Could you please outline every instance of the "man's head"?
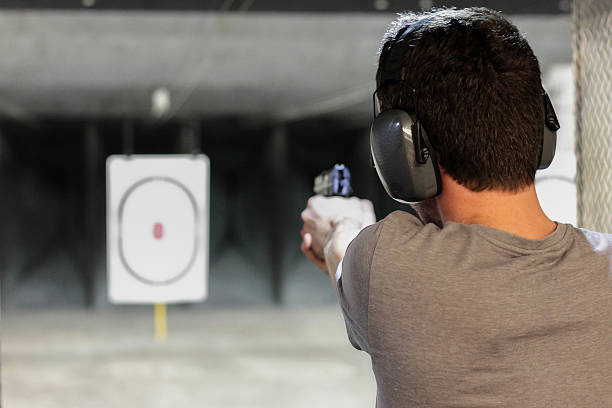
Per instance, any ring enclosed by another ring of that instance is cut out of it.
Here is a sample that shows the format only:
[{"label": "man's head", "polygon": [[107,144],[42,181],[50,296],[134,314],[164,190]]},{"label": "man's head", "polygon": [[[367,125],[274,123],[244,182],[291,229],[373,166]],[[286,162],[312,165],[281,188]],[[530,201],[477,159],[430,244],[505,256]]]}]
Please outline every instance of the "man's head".
[{"label": "man's head", "polygon": [[[383,86],[377,93],[382,109],[400,108],[414,113],[416,100],[419,119],[427,131],[437,155],[438,162],[445,172],[460,184],[473,191],[495,190],[518,191],[532,184],[538,165],[544,124],[540,72],[537,60],[525,39],[514,26],[498,14],[483,8],[446,9],[420,14],[403,14],[395,21],[385,36],[381,49],[381,59],[386,56],[388,42],[393,41],[400,29],[421,20],[409,35],[410,44],[403,60],[403,81],[406,86],[392,83]],[[380,85],[381,66],[379,65],[376,85]],[[417,90],[415,96],[410,88]]]}]

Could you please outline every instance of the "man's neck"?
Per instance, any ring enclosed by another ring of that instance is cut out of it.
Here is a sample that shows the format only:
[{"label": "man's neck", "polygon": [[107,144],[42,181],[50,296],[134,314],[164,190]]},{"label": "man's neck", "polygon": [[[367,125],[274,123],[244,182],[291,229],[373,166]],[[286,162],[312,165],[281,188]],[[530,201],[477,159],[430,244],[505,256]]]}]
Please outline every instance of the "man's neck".
[{"label": "man's neck", "polygon": [[518,192],[490,191],[474,192],[457,183],[449,175],[443,174],[443,192],[437,199],[441,217],[444,223],[451,221],[466,224],[479,224],[504,231],[530,239],[542,239],[556,230],[556,223],[549,219],[543,211],[541,207],[533,184]]}]

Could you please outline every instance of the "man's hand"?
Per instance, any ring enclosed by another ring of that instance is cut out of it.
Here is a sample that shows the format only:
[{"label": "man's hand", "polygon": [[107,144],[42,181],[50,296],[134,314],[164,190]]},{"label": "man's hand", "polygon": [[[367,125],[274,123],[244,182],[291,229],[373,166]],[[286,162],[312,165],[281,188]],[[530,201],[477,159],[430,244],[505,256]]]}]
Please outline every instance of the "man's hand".
[{"label": "man's hand", "polygon": [[342,258],[349,244],[359,232],[363,228],[375,222],[375,215],[370,201],[353,197],[349,198],[335,197],[325,197],[318,195],[310,198],[306,208],[300,215],[304,223],[301,233],[302,239],[301,250],[309,259],[325,273],[329,275],[333,283],[335,283],[333,277],[338,264]]}]

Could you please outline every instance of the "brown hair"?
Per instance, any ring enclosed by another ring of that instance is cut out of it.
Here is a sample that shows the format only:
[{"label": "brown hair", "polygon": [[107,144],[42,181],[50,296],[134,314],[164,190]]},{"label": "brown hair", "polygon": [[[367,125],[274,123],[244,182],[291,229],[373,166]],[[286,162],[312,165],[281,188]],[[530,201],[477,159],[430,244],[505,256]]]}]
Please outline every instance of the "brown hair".
[{"label": "brown hair", "polygon": [[[419,119],[428,133],[440,165],[456,181],[474,191],[492,190],[517,191],[533,183],[539,160],[543,130],[543,112],[542,91],[539,64],[529,45],[518,29],[498,13],[484,8],[440,9],[418,14],[414,13],[402,14],[393,23],[383,39],[381,50],[381,62],[388,52],[386,44],[393,40],[400,29],[428,16],[435,16],[422,22],[409,34],[410,43],[403,61],[403,80],[407,87],[392,83],[384,85],[378,92],[381,109],[399,108],[412,112],[416,101]],[[380,63],[376,78],[379,87],[381,70]],[[415,97],[409,88],[415,88]]]}]

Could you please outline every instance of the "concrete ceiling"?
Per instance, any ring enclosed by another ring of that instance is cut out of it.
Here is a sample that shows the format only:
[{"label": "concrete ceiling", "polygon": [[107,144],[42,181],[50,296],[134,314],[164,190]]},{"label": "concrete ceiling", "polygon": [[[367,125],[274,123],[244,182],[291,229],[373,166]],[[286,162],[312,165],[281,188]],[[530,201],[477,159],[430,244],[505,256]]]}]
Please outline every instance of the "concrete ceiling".
[{"label": "concrete ceiling", "polygon": [[[92,10],[183,11],[204,11],[213,12],[217,11],[258,12],[280,12],[284,13],[317,12],[339,12],[346,13],[359,12],[366,13],[381,12],[394,13],[406,10],[415,10],[428,9],[434,6],[455,7],[463,7],[474,6],[473,2],[467,2],[463,0],[445,0],[443,4],[433,0],[273,0],[52,0],[1,0],[0,9],[60,10],[74,10],[85,9]],[[506,0],[478,0],[478,6],[500,11],[507,14],[549,14],[570,13],[572,6],[571,0],[549,1],[517,0],[510,2]]]},{"label": "concrete ceiling", "polygon": [[[369,117],[378,44],[393,14],[330,14],[133,12],[5,10],[0,15],[0,115],[25,120],[46,116],[95,118],[120,117],[151,117],[152,92],[161,87],[170,91],[170,106],[165,117],[180,118],[237,115],[263,117],[272,120],[292,120],[324,114],[337,114],[348,118]],[[515,16],[512,20],[524,31],[543,67],[571,61],[571,16],[561,15]]]}]

